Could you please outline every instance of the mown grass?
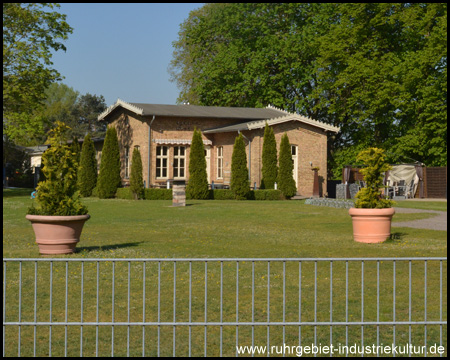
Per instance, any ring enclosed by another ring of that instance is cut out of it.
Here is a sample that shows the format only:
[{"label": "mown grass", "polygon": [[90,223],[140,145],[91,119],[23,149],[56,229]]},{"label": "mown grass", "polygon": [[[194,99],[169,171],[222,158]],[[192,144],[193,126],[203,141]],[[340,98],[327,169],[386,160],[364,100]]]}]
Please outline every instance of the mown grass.
[{"label": "mown grass", "polygon": [[[174,291],[176,321],[205,321],[205,281],[207,286],[207,321],[236,321],[236,313],[241,321],[267,321],[269,312],[271,321],[290,321],[298,321],[300,312],[302,321],[330,321],[330,306],[333,321],[346,321],[346,304],[349,321],[377,321],[389,321],[394,318],[393,263],[384,261],[348,262],[348,279],[345,262],[335,261],[330,269],[330,262],[271,262],[269,271],[267,262],[230,262],[208,261],[206,272],[204,262],[146,262],[107,262],[63,263],[22,263],[22,282],[19,282],[19,263],[7,263],[6,268],[6,321],[19,321],[19,308],[21,321],[33,321],[35,312],[34,299],[36,286],[36,321],[80,321],[88,322],[97,320],[97,302],[99,321],[111,322],[113,308],[115,321],[143,321],[145,312],[145,321],[158,321],[158,307],[161,321],[174,321]],[[447,232],[393,227],[393,238],[377,246],[353,242],[351,221],[347,210],[306,205],[301,201],[188,201],[186,208],[173,208],[170,201],[101,200],[92,198],[84,200],[92,217],[85,225],[77,254],[58,258],[168,259],[179,258],[265,258],[420,257],[424,256],[439,257],[447,255]],[[141,356],[143,346],[146,356],[172,356],[175,336],[175,355],[182,356],[192,355],[204,356],[205,327],[165,326],[99,326],[98,331],[98,355],[111,356],[114,330],[114,356]],[[441,279],[439,262],[428,261],[425,298],[424,261],[411,261],[411,317],[413,321],[424,320],[426,311],[428,320],[447,319],[446,307],[441,308],[440,289],[442,285],[443,304],[447,303],[447,262],[442,263],[443,274]],[[334,343],[361,344],[361,332],[364,331],[364,345],[377,344],[377,326],[349,326],[346,340],[346,326],[301,326],[285,326],[270,326],[269,345],[297,345],[300,330],[302,345],[329,344],[331,333]],[[39,254],[31,226],[25,219],[26,208],[32,203],[28,196],[3,197],[3,258],[38,258]],[[51,356],[64,356],[65,326],[55,326],[47,326],[38,326],[35,339],[33,326],[21,326],[21,356],[32,356],[35,342],[37,356],[48,356],[51,348]],[[67,354],[72,355],[96,356],[96,326],[68,326]],[[399,321],[409,321],[409,261],[396,261],[395,319]],[[220,355],[220,334],[222,330],[222,355],[235,356],[236,326],[207,326],[207,356]],[[440,343],[441,332],[440,325],[429,325],[425,339],[424,326],[412,326],[412,345]],[[5,356],[18,356],[19,326],[7,326]],[[238,341],[240,345],[252,345],[252,326],[238,326]],[[392,344],[394,331],[392,326],[379,326],[378,342]],[[254,326],[254,345],[267,345],[267,326]],[[409,326],[397,325],[395,330],[396,344],[406,344],[409,340]],[[402,221],[417,219],[417,214],[395,214]],[[447,341],[446,325],[442,330],[443,343]],[[97,265],[99,284],[97,289]],[[237,277],[239,292],[237,301]]]}]

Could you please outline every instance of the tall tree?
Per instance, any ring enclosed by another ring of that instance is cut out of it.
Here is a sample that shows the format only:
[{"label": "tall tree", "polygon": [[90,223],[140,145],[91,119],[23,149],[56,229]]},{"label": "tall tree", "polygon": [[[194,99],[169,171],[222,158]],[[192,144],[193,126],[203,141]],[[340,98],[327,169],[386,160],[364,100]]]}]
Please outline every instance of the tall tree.
[{"label": "tall tree", "polygon": [[245,145],[243,137],[241,133],[236,137],[233,149],[232,157],[231,170],[231,178],[230,187],[233,192],[236,199],[239,200],[245,200],[247,197],[250,190],[249,179],[248,174],[247,159],[245,149]]},{"label": "tall tree", "polygon": [[173,43],[175,52],[170,67],[171,79],[176,82],[181,91],[178,101],[201,105],[262,107],[269,104],[341,127],[341,132],[329,136],[329,168],[340,168],[347,163],[354,163],[359,149],[376,146],[389,150],[390,161],[408,161],[412,158],[430,165],[446,165],[447,105],[447,3],[318,3],[311,4],[283,3],[277,4],[255,3],[239,3],[219,4],[213,3],[193,11],[181,26],[178,40]]},{"label": "tall tree", "polygon": [[268,126],[267,122],[265,126],[263,141],[262,160],[262,178],[260,188],[263,189],[274,189],[274,185],[277,179],[278,168],[277,165],[277,152],[275,134],[274,136],[273,128]]},{"label": "tall tree", "polygon": [[5,131],[11,139],[25,143],[31,140],[34,134],[42,135],[45,131],[43,118],[34,115],[33,111],[40,106],[45,98],[45,89],[53,82],[61,79],[61,75],[52,66],[51,58],[53,51],[66,50],[63,41],[68,38],[68,34],[72,33],[72,28],[65,22],[66,16],[51,9],[59,8],[59,4],[41,3],[3,3],[3,110],[5,122]]},{"label": "tall tree", "polygon": [[142,161],[139,149],[136,146],[133,151],[132,158],[131,170],[130,179],[130,188],[136,200],[144,197],[143,171],[142,165]]},{"label": "tall tree", "polygon": [[106,130],[106,124],[97,120],[99,114],[103,112],[107,107],[103,95],[98,96],[89,93],[80,96],[77,101],[72,110],[72,118],[73,124],[71,124],[75,134],[79,136],[83,136],[89,132],[94,137],[101,137],[105,136]]},{"label": "tall tree", "polygon": [[191,144],[189,162],[189,181],[186,190],[192,199],[208,199],[209,196],[208,185],[205,154],[204,146],[200,130],[194,129],[194,131]]},{"label": "tall tree", "polygon": [[84,139],[80,158],[80,166],[78,172],[78,187],[82,196],[87,197],[91,196],[93,190],[97,184],[97,160],[96,160],[94,143],[92,142],[90,134],[87,134]]},{"label": "tall tree", "polygon": [[120,173],[121,167],[119,146],[117,134],[115,127],[111,127],[107,129],[102,152],[100,171],[98,178],[97,193],[98,191],[99,198],[113,198],[121,184],[121,178]]},{"label": "tall tree", "polygon": [[291,147],[288,136],[286,133],[281,138],[279,159],[279,163],[278,182],[277,180],[278,188],[286,198],[290,198],[296,195],[297,190],[294,178],[293,177],[293,163],[292,158]]}]

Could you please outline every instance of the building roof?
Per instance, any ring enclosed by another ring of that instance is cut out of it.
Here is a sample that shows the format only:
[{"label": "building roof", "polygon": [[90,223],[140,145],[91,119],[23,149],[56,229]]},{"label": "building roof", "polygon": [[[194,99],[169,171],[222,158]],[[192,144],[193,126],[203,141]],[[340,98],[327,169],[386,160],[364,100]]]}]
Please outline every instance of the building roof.
[{"label": "building roof", "polygon": [[289,114],[282,116],[265,120],[251,121],[241,123],[232,125],[213,128],[204,130],[203,133],[207,134],[211,133],[232,132],[237,131],[250,130],[264,128],[266,123],[270,126],[291,121],[298,121],[302,123],[308,124],[322,129],[325,131],[339,132],[341,128],[334,126],[316,120],[296,114],[287,113]]},{"label": "building roof", "polygon": [[224,107],[210,106],[182,105],[167,105],[153,104],[131,103],[118,99],[115,103],[98,116],[98,120],[103,120],[118,107],[127,109],[141,116],[155,116],[194,117],[240,119],[248,121],[237,124],[209,129],[202,132],[207,133],[229,132],[256,129],[264,127],[266,122],[270,125],[269,126],[290,121],[297,121],[317,127],[327,131],[339,132],[340,128],[300,115],[288,112],[269,105],[265,108]]}]

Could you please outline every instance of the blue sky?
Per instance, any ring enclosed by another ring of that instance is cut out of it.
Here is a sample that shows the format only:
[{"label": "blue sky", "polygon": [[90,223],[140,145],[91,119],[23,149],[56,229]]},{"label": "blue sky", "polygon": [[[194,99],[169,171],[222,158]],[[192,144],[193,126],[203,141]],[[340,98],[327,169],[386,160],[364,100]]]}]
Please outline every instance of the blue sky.
[{"label": "blue sky", "polygon": [[57,11],[67,15],[67,22],[74,30],[65,43],[67,52],[59,51],[52,56],[53,67],[65,77],[62,82],[82,94],[90,93],[104,96],[107,106],[112,105],[118,98],[130,102],[164,104],[175,104],[179,92],[176,84],[169,81],[168,67],[173,53],[172,42],[178,39],[178,32],[183,21],[188,18],[190,11],[201,7],[203,3],[131,4],[91,4],[81,3],[75,4],[63,3]]}]

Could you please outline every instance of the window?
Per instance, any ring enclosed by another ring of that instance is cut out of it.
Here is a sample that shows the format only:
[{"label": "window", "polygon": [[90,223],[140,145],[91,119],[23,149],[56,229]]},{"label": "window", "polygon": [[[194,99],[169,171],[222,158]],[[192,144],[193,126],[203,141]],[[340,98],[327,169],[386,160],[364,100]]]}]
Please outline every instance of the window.
[{"label": "window", "polygon": [[185,178],[185,147],[181,146],[177,146],[175,147],[174,148],[174,154],[173,173],[174,179],[181,178]]},{"label": "window", "polygon": [[168,162],[168,147],[166,146],[157,146],[156,151],[156,178],[168,178],[168,166],[167,168]]},{"label": "window", "polygon": [[223,179],[223,147],[221,146],[217,148],[217,178],[219,179]]},{"label": "window", "polygon": [[129,150],[129,146],[125,147],[125,179],[128,179],[130,174],[130,167]]}]

